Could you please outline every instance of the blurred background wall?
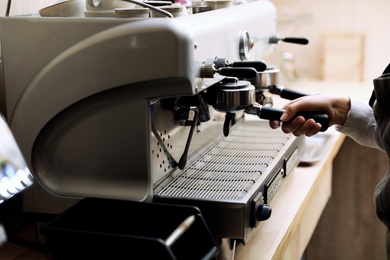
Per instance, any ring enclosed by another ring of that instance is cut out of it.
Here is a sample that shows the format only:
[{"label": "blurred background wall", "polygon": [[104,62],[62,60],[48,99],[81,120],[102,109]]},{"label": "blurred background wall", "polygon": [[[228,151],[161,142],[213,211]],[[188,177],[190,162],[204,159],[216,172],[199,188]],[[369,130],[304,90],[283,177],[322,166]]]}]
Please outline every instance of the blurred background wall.
[{"label": "blurred background wall", "polygon": [[283,54],[287,53],[293,56],[297,76],[313,79],[337,79],[366,80],[370,81],[381,74],[386,65],[390,62],[390,25],[390,17],[387,13],[390,9],[390,1],[384,0],[326,0],[273,0],[278,9],[278,32],[282,37],[293,36],[299,36],[308,38],[310,42],[307,46],[302,46],[284,43],[279,43],[275,52],[265,59],[283,68]]}]

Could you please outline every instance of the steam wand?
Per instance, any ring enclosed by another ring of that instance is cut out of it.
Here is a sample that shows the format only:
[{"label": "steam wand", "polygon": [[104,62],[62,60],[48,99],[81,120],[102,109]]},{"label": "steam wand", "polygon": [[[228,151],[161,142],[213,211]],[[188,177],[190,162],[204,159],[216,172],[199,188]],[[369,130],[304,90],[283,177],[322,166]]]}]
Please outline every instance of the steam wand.
[{"label": "steam wand", "polygon": [[189,148],[192,140],[193,134],[198,123],[199,119],[199,111],[198,107],[193,106],[189,108],[192,111],[194,111],[194,115],[191,127],[187,140],[184,151],[179,161],[178,167],[180,168],[178,169],[184,169],[187,162]]},{"label": "steam wand", "polygon": [[[155,127],[153,123],[151,125],[152,131],[154,135],[162,147],[167,156],[169,165],[173,168],[177,167],[178,166],[181,170],[185,168],[187,162],[188,154],[194,131],[199,121],[199,108],[194,106],[188,108],[190,111],[194,111],[194,115],[191,126],[190,130],[185,147],[184,151],[178,163],[170,153],[165,145],[164,141],[162,140]],[[174,110],[180,110],[181,108],[176,106]]]},{"label": "steam wand", "polygon": [[163,141],[157,131],[152,122],[152,131],[154,135],[161,145],[167,155],[168,159],[168,162],[171,167],[174,168],[178,165],[180,170],[183,170],[187,163],[188,153],[188,152],[190,148],[192,137],[194,134],[195,128],[198,123],[199,119],[199,109],[196,107],[190,107],[190,110],[195,112],[194,117],[192,121],[190,132],[189,132],[185,148],[183,153],[178,164],[176,161],[169,152]]},{"label": "steam wand", "polygon": [[12,0],[8,0],[6,10],[6,12],[5,16],[8,17],[10,13],[11,4]]}]

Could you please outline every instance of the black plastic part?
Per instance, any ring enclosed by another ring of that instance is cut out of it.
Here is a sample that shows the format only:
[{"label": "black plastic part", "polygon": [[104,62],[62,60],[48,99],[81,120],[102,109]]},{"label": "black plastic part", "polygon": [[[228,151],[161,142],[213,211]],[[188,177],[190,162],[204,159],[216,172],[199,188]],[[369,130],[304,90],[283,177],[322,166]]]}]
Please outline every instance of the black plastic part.
[{"label": "black plastic part", "polygon": [[219,74],[223,76],[236,77],[241,79],[243,78],[248,79],[255,78],[257,75],[257,71],[255,68],[249,67],[234,67],[230,68],[223,68],[219,69]]},{"label": "black plastic part", "polygon": [[282,89],[279,95],[280,95],[280,97],[285,99],[292,100],[305,96],[309,95],[308,94],[301,92],[299,92],[294,90],[283,88],[285,89]]},{"label": "black plastic part", "polygon": [[[53,259],[132,259],[136,256],[142,256],[142,259],[215,259],[219,251],[219,246],[211,234],[199,209],[191,206],[171,205],[165,204],[91,198],[86,198],[77,203],[58,217],[42,226],[41,233],[47,235],[47,240]],[[195,216],[195,220],[189,228],[169,247],[164,240],[189,216]]]},{"label": "black plastic part", "polygon": [[255,69],[256,69],[257,72],[262,72],[266,70],[267,69],[267,65],[264,62],[260,61],[239,61],[237,62],[233,62],[231,66],[234,67],[251,67]]},{"label": "black plastic part", "polygon": [[226,138],[229,134],[231,126],[235,125],[236,123],[236,117],[235,113],[226,112],[225,119],[223,127],[223,133]]},{"label": "black plastic part", "polygon": [[285,37],[287,38],[283,38],[282,41],[290,43],[300,44],[303,45],[307,45],[309,42],[309,40],[305,38],[289,37]]},{"label": "black plastic part", "polygon": [[250,219],[251,227],[254,228],[258,226],[259,221],[263,221],[269,219],[272,211],[270,206],[266,204],[264,204],[263,195],[260,191],[252,200],[251,215]]},{"label": "black plastic part", "polygon": [[188,119],[189,117],[189,110],[190,112],[189,108],[183,109],[185,108],[183,108],[176,110],[174,113],[174,120],[177,121],[183,121]]},{"label": "black plastic part", "polygon": [[264,221],[270,218],[271,216],[272,210],[270,206],[266,204],[261,204],[258,209],[257,216],[257,220],[260,221]]},{"label": "black plastic part", "polygon": [[[329,117],[328,115],[324,113],[307,111],[304,111],[299,113],[294,117],[303,116],[306,120],[309,119],[314,119],[316,122],[321,124],[321,130],[319,131],[323,132],[327,130],[329,126]],[[276,108],[263,106],[258,116],[262,119],[273,120],[280,120],[281,115],[282,115],[284,111],[285,110]]]}]

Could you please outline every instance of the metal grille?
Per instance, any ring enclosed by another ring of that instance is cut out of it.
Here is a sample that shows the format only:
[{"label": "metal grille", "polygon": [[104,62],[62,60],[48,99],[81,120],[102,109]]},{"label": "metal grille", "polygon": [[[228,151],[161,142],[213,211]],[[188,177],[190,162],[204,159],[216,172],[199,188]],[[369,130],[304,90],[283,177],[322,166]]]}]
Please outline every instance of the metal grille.
[{"label": "metal grille", "polygon": [[268,122],[260,121],[245,121],[233,127],[229,137],[223,137],[209,148],[196,161],[191,164],[160,192],[158,196],[164,196],[182,198],[224,200],[236,200],[242,198],[247,192],[259,179],[289,139],[291,135],[287,135],[278,130],[273,130],[269,128]]}]

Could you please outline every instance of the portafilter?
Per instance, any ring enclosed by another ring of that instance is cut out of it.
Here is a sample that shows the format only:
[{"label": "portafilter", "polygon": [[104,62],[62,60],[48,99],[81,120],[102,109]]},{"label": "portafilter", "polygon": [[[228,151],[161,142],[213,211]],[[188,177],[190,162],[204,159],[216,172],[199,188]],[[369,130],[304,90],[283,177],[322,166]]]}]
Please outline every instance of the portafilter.
[{"label": "portafilter", "polygon": [[[243,80],[239,80],[233,77],[227,77],[222,81],[209,88],[206,94],[205,99],[208,104],[214,107],[217,111],[226,113],[223,131],[224,135],[228,137],[230,128],[232,126],[236,123],[235,112],[243,111],[246,113],[256,115],[261,119],[272,120],[279,120],[284,111],[284,110],[267,106],[263,106],[256,102],[256,92],[255,87],[249,81]],[[329,116],[324,113],[306,111],[298,113],[295,117],[302,116],[307,120],[311,118],[322,125],[321,131],[326,131],[329,125]]]},{"label": "portafilter", "polygon": [[262,92],[267,92],[278,95],[282,98],[292,100],[304,96],[308,95],[308,94],[286,88],[279,84],[279,74],[280,70],[276,67],[272,66],[268,66],[266,70],[257,73],[256,77],[249,81],[255,86],[257,95],[264,93]]}]

